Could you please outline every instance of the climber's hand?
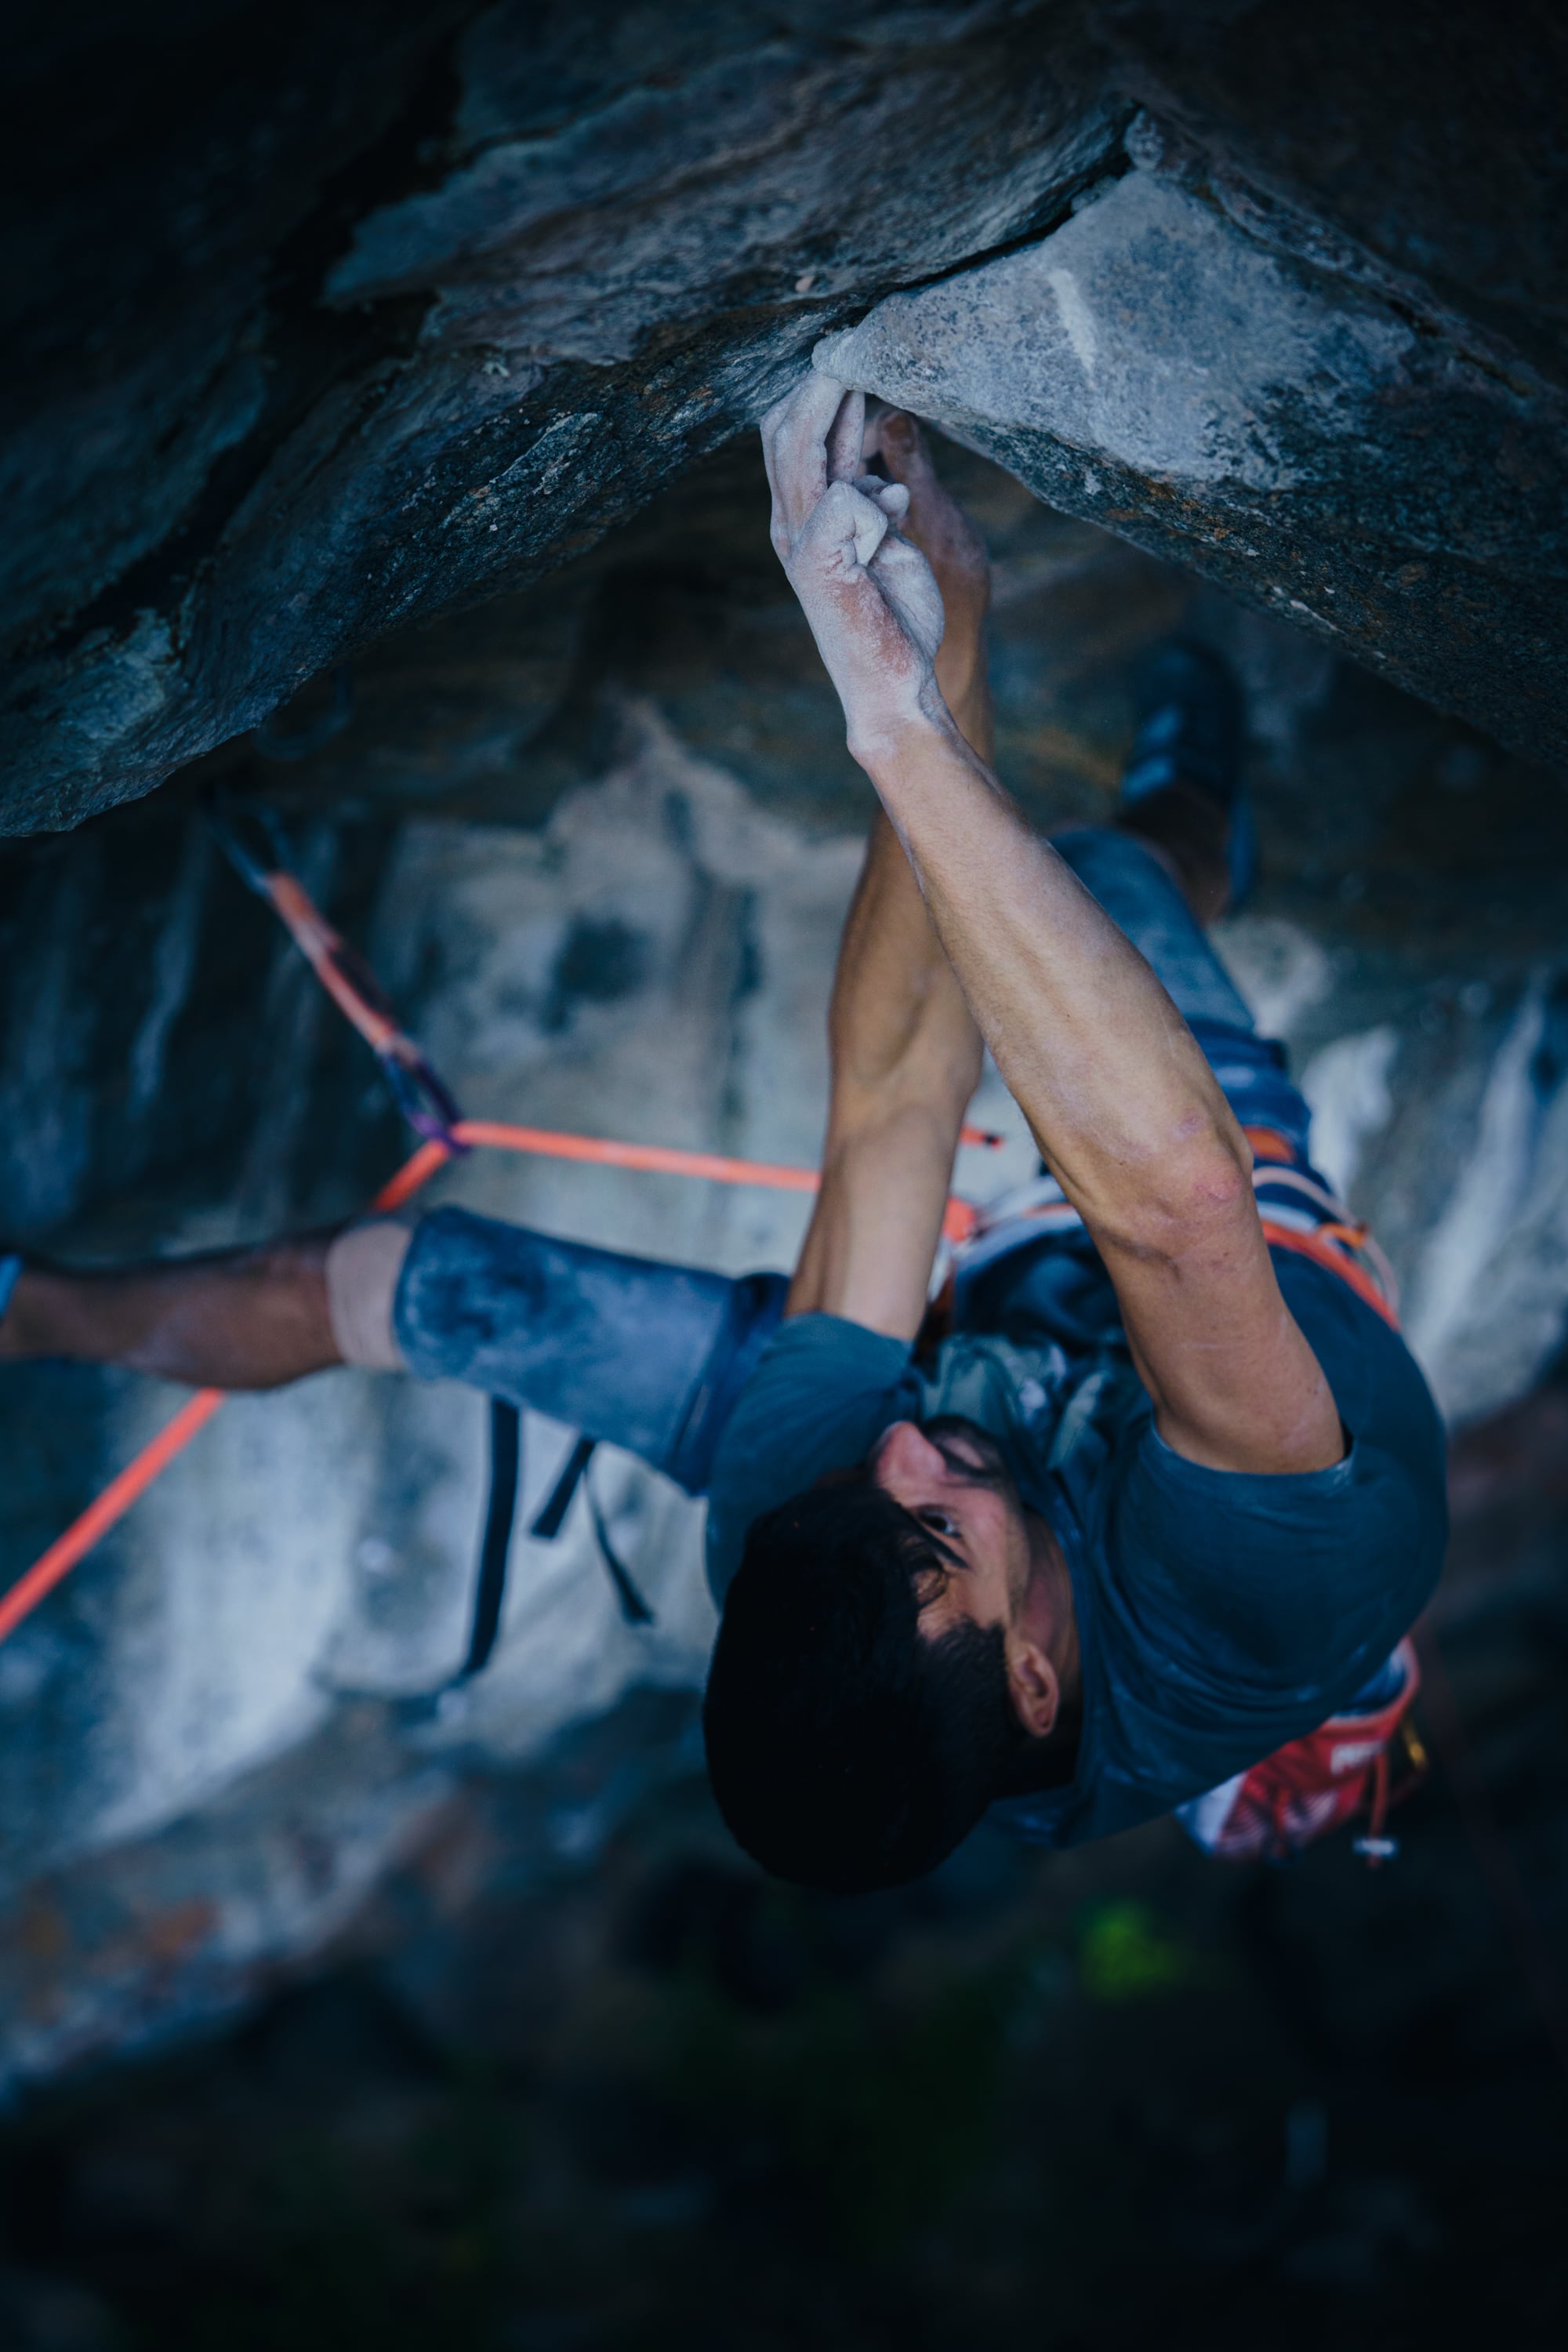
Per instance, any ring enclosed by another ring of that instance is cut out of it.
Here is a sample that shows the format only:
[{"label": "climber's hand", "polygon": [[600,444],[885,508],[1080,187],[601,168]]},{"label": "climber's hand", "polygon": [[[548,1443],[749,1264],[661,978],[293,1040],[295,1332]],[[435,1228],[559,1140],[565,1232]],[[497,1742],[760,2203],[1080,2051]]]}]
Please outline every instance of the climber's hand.
[{"label": "climber's hand", "polygon": [[926,556],[934,572],[945,607],[948,638],[964,623],[977,626],[990,600],[989,560],[984,541],[964,509],[945,487],[934,467],[924,432],[915,415],[872,397],[867,400],[861,462],[879,458],[893,481],[908,490],[910,503],[900,529]]},{"label": "climber's hand", "polygon": [[994,730],[986,673],[984,623],[990,598],[990,567],[985,543],[972,520],[936,473],[922,429],[914,416],[876,399],[868,399],[863,439],[863,461],[879,459],[893,481],[909,489],[910,505],[900,529],[931,564],[944,609],[945,628],[934,665],[938,687],[961,731],[984,759],[994,756]]},{"label": "climber's hand", "polygon": [[904,484],[861,473],[866,401],[814,371],[793,394],[769,412],[761,427],[773,499],[772,537],[845,709],[850,751],[858,758],[915,723],[945,715],[933,667],[943,633],[943,600],[926,556],[894,528],[909,510],[910,492]]}]

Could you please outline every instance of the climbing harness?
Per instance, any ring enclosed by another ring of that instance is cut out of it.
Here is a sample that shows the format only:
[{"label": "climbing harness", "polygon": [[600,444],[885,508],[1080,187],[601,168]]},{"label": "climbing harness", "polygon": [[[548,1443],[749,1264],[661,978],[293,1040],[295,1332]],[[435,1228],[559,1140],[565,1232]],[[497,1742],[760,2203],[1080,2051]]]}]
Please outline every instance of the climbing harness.
[{"label": "climbing harness", "polygon": [[1254,1155],[1253,1181],[1265,1236],[1272,1245],[1307,1256],[1337,1276],[1392,1328],[1398,1330],[1399,1289],[1392,1266],[1364,1223],[1355,1221],[1314,1172],[1300,1164],[1298,1151],[1289,1138],[1271,1128],[1248,1126],[1243,1129]]},{"label": "climbing harness", "polygon": [[[1317,1176],[1300,1165],[1291,1139],[1275,1129],[1250,1125],[1243,1129],[1253,1154],[1252,1178],[1265,1238],[1272,1245],[1304,1255],[1338,1276],[1392,1328],[1397,1328],[1398,1290],[1393,1268],[1364,1224],[1354,1221]],[[947,1271],[969,1276],[1029,1237],[1082,1230],[1082,1220],[1053,1177],[1042,1173],[974,1213],[968,1233],[951,1235]]]},{"label": "climbing harness", "polygon": [[[1394,1857],[1399,1848],[1387,1831],[1388,1811],[1418,1785],[1428,1767],[1426,1753],[1408,1715],[1421,1679],[1415,1645],[1407,1636],[1397,1645],[1387,1669],[1395,1685],[1387,1699],[1369,1709],[1330,1717],[1321,1726],[1177,1811],[1185,1830],[1207,1853],[1226,1860],[1283,1860],[1365,1812],[1368,1825],[1353,1839],[1354,1851],[1373,1866]],[[1405,1769],[1395,1778],[1395,1752],[1403,1748]]]},{"label": "climbing harness", "polygon": [[[388,1214],[404,1205],[444,1164],[478,1148],[812,1194],[820,1185],[817,1171],[712,1153],[595,1138],[501,1122],[467,1119],[417,1044],[400,1025],[374,975],[320,913],[293,868],[277,812],[258,803],[247,813],[262,836],[259,852],[246,845],[242,814],[223,794],[207,801],[206,820],[242,880],[274,908],[330,996],[376,1055],[400,1113],[421,1142],[370,1202],[371,1214]],[[0,1642],[4,1642],[121,1519],[222,1407],[227,1391],[209,1387],[196,1391],[0,1599]],[[514,1517],[522,1477],[521,1410],[502,1398],[490,1400],[490,1474],[468,1643],[452,1685],[468,1681],[487,1664],[499,1632]],[[578,1439],[529,1533],[540,1540],[555,1538],[581,1486],[600,1550],[627,1623],[648,1625],[654,1615],[613,1545],[605,1512],[590,1479],[595,1441],[584,1435]],[[955,1194],[947,1204],[942,1232],[957,1243],[977,1229],[978,1211]],[[965,1126],[961,1141],[993,1150],[1005,1140],[998,1133]]]}]

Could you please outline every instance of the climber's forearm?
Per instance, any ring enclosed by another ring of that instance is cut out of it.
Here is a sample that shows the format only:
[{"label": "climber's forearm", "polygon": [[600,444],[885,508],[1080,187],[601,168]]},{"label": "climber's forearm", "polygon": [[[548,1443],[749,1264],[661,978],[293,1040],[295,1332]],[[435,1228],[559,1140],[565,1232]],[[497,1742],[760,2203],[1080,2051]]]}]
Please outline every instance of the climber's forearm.
[{"label": "climber's forearm", "polygon": [[1162,1247],[1173,1192],[1249,1191],[1247,1149],[1200,1049],[1147,964],[1038,834],[936,702],[930,719],[868,741],[851,726],[851,740],[906,850],[936,932],[1005,1079],[1029,1119],[1047,1160],[1099,1238],[1139,1250]]},{"label": "climber's forearm", "polygon": [[[820,1190],[790,1291],[788,1313],[828,1312],[898,1338],[913,1338],[921,1322],[962,1122],[981,1074],[982,1045],[973,1019],[931,922],[907,857],[884,814],[879,809],[843,935],[829,1014],[831,1090]],[[986,596],[984,558],[965,570],[952,552],[963,518],[928,489],[910,514],[911,533],[932,541],[948,625],[935,664],[937,683],[960,730],[984,759],[992,753],[994,727],[983,640]]]},{"label": "climber's forearm", "polygon": [[1023,816],[939,707],[926,721],[858,749],[911,860],[935,928],[1005,1079],[1028,1118],[1048,1163],[1099,1246],[1117,1291],[1132,1357],[1154,1403],[1159,1433],[1178,1452],[1214,1469],[1267,1473],[1315,1471],[1340,1460],[1343,1444],[1337,1409],[1320,1366],[1281,1298],[1255,1205],[1248,1147],[1194,1038],[1142,958]]},{"label": "climber's forearm", "polygon": [[123,1366],[181,1383],[236,1390],[268,1390],[342,1361],[328,1310],[325,1263],[331,1235],[319,1234],[210,1255],[103,1272],[71,1272],[35,1264],[23,1268],[0,1326],[0,1361],[48,1358]]},{"label": "climber's forearm", "polygon": [[886,820],[879,815],[843,937],[829,1018],[832,1079],[820,1189],[790,1294],[789,1313],[831,1313],[893,1336],[911,1339],[920,1327],[963,1118],[980,1075],[982,1047],[972,1016],[926,915],[902,851]]}]

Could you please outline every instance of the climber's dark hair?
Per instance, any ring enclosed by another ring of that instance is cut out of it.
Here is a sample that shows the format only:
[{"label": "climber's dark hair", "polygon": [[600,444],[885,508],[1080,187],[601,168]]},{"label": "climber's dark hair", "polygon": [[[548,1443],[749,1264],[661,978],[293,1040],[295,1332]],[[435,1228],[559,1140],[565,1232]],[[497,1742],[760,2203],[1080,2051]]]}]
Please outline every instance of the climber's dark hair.
[{"label": "climber's dark hair", "polygon": [[1012,1704],[1002,1628],[964,1623],[933,1642],[920,1636],[917,1615],[948,1574],[940,1543],[885,1490],[866,1479],[822,1485],[754,1523],[725,1604],[704,1705],[704,1730],[712,1787],[728,1827],[749,1853],[774,1875],[844,1895],[893,1885],[928,1873],[961,1842],[1005,1784],[1030,1740]]}]

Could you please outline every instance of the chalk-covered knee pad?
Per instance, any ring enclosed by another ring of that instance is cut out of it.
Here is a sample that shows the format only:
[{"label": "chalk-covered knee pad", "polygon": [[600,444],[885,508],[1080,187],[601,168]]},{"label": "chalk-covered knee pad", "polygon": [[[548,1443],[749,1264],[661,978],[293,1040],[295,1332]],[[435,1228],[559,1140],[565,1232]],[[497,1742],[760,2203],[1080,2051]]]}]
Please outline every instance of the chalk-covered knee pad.
[{"label": "chalk-covered knee pad", "polygon": [[783,1276],[763,1273],[735,1279],[702,1269],[647,1260],[552,1237],[454,1208],[442,1208],[418,1223],[401,1272],[394,1311],[395,1339],[411,1370],[426,1378],[451,1378],[547,1414],[587,1434],[633,1451],[694,1493],[703,1491],[723,1421],[782,1312],[787,1285]]}]

